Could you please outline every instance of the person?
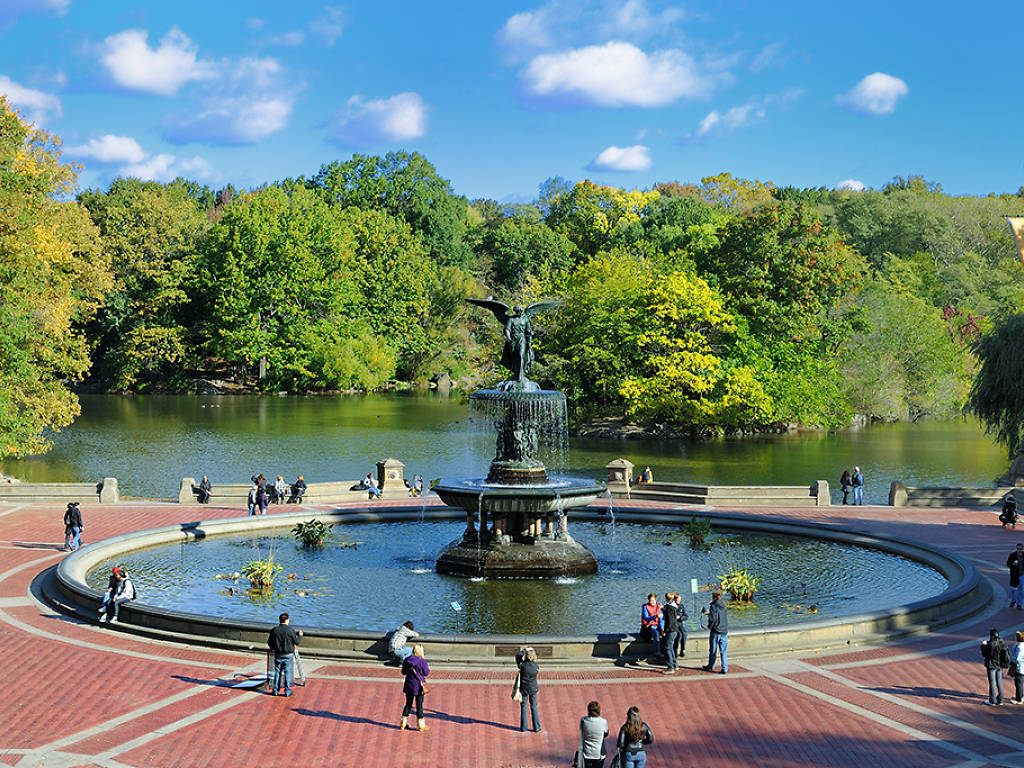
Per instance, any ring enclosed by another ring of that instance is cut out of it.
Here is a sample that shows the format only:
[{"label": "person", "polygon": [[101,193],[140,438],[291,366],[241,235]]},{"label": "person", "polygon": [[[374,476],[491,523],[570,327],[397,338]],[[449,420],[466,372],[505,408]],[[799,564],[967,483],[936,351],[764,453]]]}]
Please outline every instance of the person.
[{"label": "person", "polygon": [[413,490],[413,495],[418,496],[422,496],[424,488],[424,481],[422,475],[418,474],[414,475]]},{"label": "person", "polygon": [[685,652],[687,636],[687,632],[686,623],[688,619],[688,613],[682,602],[682,598],[680,593],[674,593],[674,598],[673,602],[679,617],[679,633],[676,640],[676,644],[675,652],[677,659],[681,657],[685,657]]},{"label": "person", "polygon": [[258,492],[257,497],[260,515],[265,515],[269,505],[269,495],[268,486],[265,484],[258,487]]},{"label": "person", "polygon": [[412,647],[407,644],[408,640],[420,636],[414,629],[414,625],[412,621],[406,621],[392,633],[389,643],[389,652],[392,658],[400,662],[404,661],[412,652]]},{"label": "person", "polygon": [[295,631],[290,625],[290,616],[286,612],[279,615],[279,625],[272,629],[268,637],[268,647],[274,655],[274,675],[271,695],[276,695],[284,687],[284,697],[292,696],[292,676],[295,647],[300,644],[303,634],[302,630]]},{"label": "person", "polygon": [[136,591],[133,583],[127,571],[122,568],[117,576],[118,582],[106,607],[106,616],[100,619],[114,623],[118,623],[119,619],[119,611],[122,604],[136,598]]},{"label": "person", "polygon": [[849,496],[852,486],[852,475],[849,469],[845,469],[842,474],[840,479],[840,483],[843,495],[843,499],[842,503],[845,505],[849,505]]},{"label": "person", "polygon": [[1018,543],[1014,552],[1009,555],[1006,562],[1006,566],[1009,571],[1010,601],[1009,607],[1012,608],[1016,605],[1018,610],[1022,610],[1022,603],[1024,603],[1024,588],[1021,583],[1021,577],[1024,572],[1024,544]]},{"label": "person", "polygon": [[661,657],[661,647],[660,642],[663,625],[663,614],[655,593],[650,593],[647,602],[642,606],[641,615],[641,637],[648,635],[655,649],[656,656]]},{"label": "person", "polygon": [[981,642],[981,652],[984,659],[988,677],[989,689],[989,695],[984,704],[991,706],[1003,706],[1003,696],[1002,670],[1008,667],[1010,663],[1010,656],[1008,648],[1000,636],[998,629],[992,627],[988,641]]},{"label": "person", "polygon": [[527,732],[527,702],[529,702],[534,732],[540,732],[542,729],[540,724],[537,705],[539,668],[536,662],[536,651],[531,647],[527,647],[520,650],[515,657],[519,672],[519,687],[522,698],[520,704],[521,708],[520,731]]},{"label": "person", "polygon": [[430,727],[426,724],[423,714],[423,697],[427,691],[425,681],[430,673],[429,666],[424,656],[424,650],[422,644],[415,644],[411,654],[403,660],[402,671],[404,678],[403,690],[406,698],[400,723],[400,730],[409,729],[408,720],[414,701],[416,706],[417,730],[426,731]]},{"label": "person", "polygon": [[287,503],[302,503],[302,499],[307,488],[307,486],[302,475],[298,475],[296,481],[292,484],[290,497]]},{"label": "person", "polygon": [[278,475],[273,487],[273,496],[272,501],[277,504],[282,503],[285,501],[287,494],[287,484],[283,479],[283,475]]},{"label": "person", "polygon": [[98,612],[102,617],[106,612],[108,604],[115,592],[119,584],[119,575],[122,569],[118,566],[114,566],[111,575],[108,580],[108,584],[101,602]]},{"label": "person", "polygon": [[363,482],[369,492],[369,496],[378,499],[381,497],[381,492],[378,486],[377,481],[372,472],[371,472],[364,478]]},{"label": "person", "polygon": [[68,502],[63,520],[65,527],[65,542],[62,550],[69,550],[73,551],[79,548],[81,534],[84,528],[78,502]]},{"label": "person", "polygon": [[653,483],[653,474],[651,469],[649,465],[644,467],[641,477],[641,483]]},{"label": "person", "polygon": [[721,674],[726,674],[728,670],[727,654],[728,636],[728,622],[727,609],[721,599],[722,595],[721,590],[714,590],[712,594],[712,600],[708,608],[703,608],[701,612],[708,616],[708,628],[710,633],[709,642],[709,660],[707,665],[702,668],[706,671],[714,671],[716,656],[720,650],[721,658]]},{"label": "person", "polygon": [[202,504],[209,503],[209,500],[212,494],[212,485],[205,474],[196,489],[197,502]]},{"label": "person", "polygon": [[663,608],[664,632],[664,654],[667,660],[667,666],[662,674],[675,674],[677,670],[676,651],[676,645],[680,630],[680,617],[678,605],[675,601],[676,593],[668,592],[665,596],[666,602]]},{"label": "person", "polygon": [[1012,491],[1008,493],[1003,502],[999,518],[1003,528],[1009,525],[1015,528],[1018,516],[1017,505]]},{"label": "person", "polygon": [[1016,631],[1015,636],[1016,641],[1011,656],[1010,675],[1014,678],[1015,695],[1011,702],[1018,705],[1024,703],[1024,632],[1020,631]]},{"label": "person", "polygon": [[855,467],[851,480],[853,490],[854,504],[857,505],[863,505],[863,493],[864,477],[859,467]]},{"label": "person", "polygon": [[627,712],[626,721],[620,729],[617,741],[617,748],[620,758],[621,768],[644,768],[646,761],[645,746],[653,743],[653,735],[649,727],[642,719],[637,706],[631,706]]},{"label": "person", "polygon": [[248,492],[247,502],[248,504],[248,516],[254,516],[258,507],[259,489],[258,485],[254,480]]},{"label": "person", "polygon": [[608,725],[606,720],[600,716],[601,712],[600,704],[595,700],[588,703],[587,707],[588,715],[580,719],[580,744],[574,768],[603,768],[606,755],[605,740],[608,735]]}]

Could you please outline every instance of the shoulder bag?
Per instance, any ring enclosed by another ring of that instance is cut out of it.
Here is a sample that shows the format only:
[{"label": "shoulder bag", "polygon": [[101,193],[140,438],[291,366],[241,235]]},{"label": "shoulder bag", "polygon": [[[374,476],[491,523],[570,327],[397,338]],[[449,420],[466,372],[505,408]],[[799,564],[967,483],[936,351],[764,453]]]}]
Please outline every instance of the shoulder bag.
[{"label": "shoulder bag", "polygon": [[518,702],[522,702],[523,698],[520,688],[520,684],[521,678],[518,672],[515,678],[512,692],[511,697],[514,701]]}]

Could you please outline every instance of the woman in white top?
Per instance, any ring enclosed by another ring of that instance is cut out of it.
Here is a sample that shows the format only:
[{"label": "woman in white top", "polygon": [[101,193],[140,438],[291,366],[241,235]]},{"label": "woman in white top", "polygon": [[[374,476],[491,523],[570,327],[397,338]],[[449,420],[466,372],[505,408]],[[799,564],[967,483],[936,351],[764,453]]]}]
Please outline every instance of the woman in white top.
[{"label": "woman in white top", "polygon": [[591,700],[588,704],[588,715],[580,719],[580,745],[576,761],[575,768],[603,768],[606,754],[604,741],[608,734],[608,725],[606,720],[600,716],[601,710],[599,702]]},{"label": "woman in white top", "polygon": [[1015,634],[1016,643],[1011,653],[1011,664],[1013,675],[1015,689],[1015,693],[1012,703],[1019,704],[1024,703],[1024,632],[1018,631]]}]

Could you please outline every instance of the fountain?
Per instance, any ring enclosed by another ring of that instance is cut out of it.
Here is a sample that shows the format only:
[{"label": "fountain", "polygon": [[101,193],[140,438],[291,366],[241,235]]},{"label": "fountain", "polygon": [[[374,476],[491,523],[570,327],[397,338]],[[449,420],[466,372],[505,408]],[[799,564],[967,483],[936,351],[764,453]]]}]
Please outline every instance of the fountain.
[{"label": "fountain", "polygon": [[545,466],[537,457],[540,443],[564,433],[566,402],[563,392],[543,390],[526,376],[534,360],[530,319],[536,312],[559,305],[551,301],[511,307],[494,299],[468,299],[471,303],[491,311],[503,326],[504,340],[501,363],[514,374],[495,388],[477,391],[470,396],[472,406],[496,431],[496,453],[486,477],[443,479],[432,488],[447,505],[466,510],[468,523],[462,536],[447,546],[437,560],[437,571],[444,574],[527,578],[596,573],[596,557],[569,535],[568,510],[588,505],[606,490],[601,485],[580,479],[548,475]]}]

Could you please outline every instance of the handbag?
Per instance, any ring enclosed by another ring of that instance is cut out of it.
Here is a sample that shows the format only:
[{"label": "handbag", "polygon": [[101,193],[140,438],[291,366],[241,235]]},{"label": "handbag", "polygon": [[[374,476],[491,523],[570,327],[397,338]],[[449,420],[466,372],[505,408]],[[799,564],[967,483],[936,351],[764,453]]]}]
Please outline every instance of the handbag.
[{"label": "handbag", "polygon": [[518,672],[515,678],[512,692],[511,697],[514,701],[519,702],[523,702],[523,697],[520,688],[520,675]]},{"label": "handbag", "polygon": [[621,759],[620,752],[617,750],[613,756],[609,765],[609,768],[621,768]]}]

